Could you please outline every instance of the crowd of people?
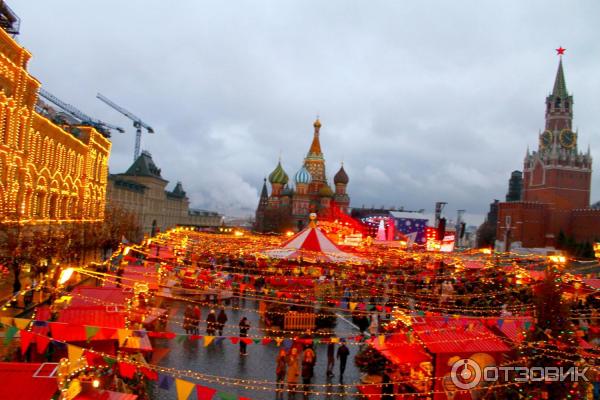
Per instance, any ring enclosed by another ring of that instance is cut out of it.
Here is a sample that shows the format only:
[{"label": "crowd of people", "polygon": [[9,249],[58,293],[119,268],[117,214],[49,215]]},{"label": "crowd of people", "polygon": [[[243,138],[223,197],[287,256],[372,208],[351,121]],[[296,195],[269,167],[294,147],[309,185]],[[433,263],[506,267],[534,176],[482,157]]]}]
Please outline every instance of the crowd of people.
[{"label": "crowd of people", "polygon": [[[295,399],[297,394],[301,393],[306,400],[311,392],[311,385],[317,360],[317,355],[312,345],[294,345],[287,352],[284,348],[280,349],[276,359],[276,399],[284,400],[284,392],[288,392],[288,399]],[[344,340],[342,339],[336,354],[334,341],[329,341],[327,349],[327,365],[326,376],[328,380],[334,377],[333,371],[336,358],[339,360],[339,380],[343,383],[343,377],[350,352]],[[300,377],[302,380],[300,384]]]}]

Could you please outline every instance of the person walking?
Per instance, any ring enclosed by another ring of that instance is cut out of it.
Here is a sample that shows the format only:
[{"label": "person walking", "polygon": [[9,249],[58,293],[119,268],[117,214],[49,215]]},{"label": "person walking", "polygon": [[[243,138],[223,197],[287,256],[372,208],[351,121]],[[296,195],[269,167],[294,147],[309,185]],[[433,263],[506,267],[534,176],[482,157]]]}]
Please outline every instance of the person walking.
[{"label": "person walking", "polygon": [[336,358],[337,357],[340,361],[340,382],[344,381],[343,380],[343,375],[345,371],[347,359],[350,353],[349,349],[348,348],[345,343],[344,339],[341,340],[341,345],[338,349]]},{"label": "person walking", "polygon": [[302,374],[303,384],[304,398],[307,399],[310,386],[311,380],[314,374],[314,366],[316,362],[316,356],[314,350],[309,346],[305,348],[302,361]]},{"label": "person walking", "polygon": [[228,320],[228,318],[224,310],[225,309],[221,309],[219,314],[217,318],[217,329],[220,337],[221,336],[223,335],[223,330],[225,325]]},{"label": "person walking", "polygon": [[191,305],[187,305],[186,310],[185,308],[184,314],[183,327],[186,333],[186,334],[190,334],[192,330],[193,309]]},{"label": "person walking", "polygon": [[244,317],[240,320],[239,324],[240,344],[240,354],[244,356],[247,355],[247,344],[243,339],[247,337],[248,331],[250,328],[250,324],[246,317]]},{"label": "person walking", "polygon": [[284,381],[285,381],[287,362],[287,357],[285,349],[280,349],[276,362],[276,400],[283,400],[283,392],[285,384]]},{"label": "person walking", "polygon": [[206,331],[208,336],[213,336],[215,335],[216,321],[216,316],[214,308],[213,311],[212,309],[207,317],[206,323],[207,321],[207,326]]},{"label": "person walking", "polygon": [[193,334],[198,335],[199,333],[199,326],[201,319],[201,311],[199,306],[195,305],[193,309],[194,320],[193,333]]},{"label": "person walking", "polygon": [[327,378],[330,378],[334,376],[333,370],[335,362],[335,344],[332,340],[328,343],[327,350]]},{"label": "person walking", "polygon": [[298,354],[298,350],[295,346],[291,350],[287,360],[287,380],[288,396],[288,400],[292,400],[295,399],[296,392],[298,384],[299,375]]}]

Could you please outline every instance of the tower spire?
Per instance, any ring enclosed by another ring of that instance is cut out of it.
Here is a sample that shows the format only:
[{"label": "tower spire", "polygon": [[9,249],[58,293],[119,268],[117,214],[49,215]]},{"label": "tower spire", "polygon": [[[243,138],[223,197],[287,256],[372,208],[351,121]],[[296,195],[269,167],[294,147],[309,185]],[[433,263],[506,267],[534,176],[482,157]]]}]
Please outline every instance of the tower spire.
[{"label": "tower spire", "polygon": [[320,156],[322,156],[322,152],[320,144],[320,138],[319,140],[321,124],[319,119],[318,116],[313,125],[314,129],[314,135],[313,140],[311,146],[309,150],[309,155]]},{"label": "tower spire", "polygon": [[562,55],[559,60],[559,64],[555,80],[552,95],[556,98],[566,99],[568,96],[564,75],[562,63]]}]

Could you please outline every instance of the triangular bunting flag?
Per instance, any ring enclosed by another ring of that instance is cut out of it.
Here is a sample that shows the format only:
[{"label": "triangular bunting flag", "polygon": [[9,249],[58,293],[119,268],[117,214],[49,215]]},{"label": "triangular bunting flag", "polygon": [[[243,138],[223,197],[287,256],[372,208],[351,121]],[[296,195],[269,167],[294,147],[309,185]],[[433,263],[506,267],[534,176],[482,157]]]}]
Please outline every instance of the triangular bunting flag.
[{"label": "triangular bunting flag", "polygon": [[134,365],[130,363],[119,361],[118,364],[119,370],[119,374],[123,377],[131,379],[135,376],[136,369],[135,365]]},{"label": "triangular bunting flag", "polygon": [[358,303],[354,302],[350,302],[349,304],[349,308],[352,312],[353,311],[356,309]]},{"label": "triangular bunting flag", "polygon": [[499,319],[498,318],[497,323],[498,328],[502,328],[503,324],[504,324],[504,320],[503,319]]},{"label": "triangular bunting flag", "polygon": [[237,400],[237,396],[233,394],[218,392],[217,394],[220,400]]},{"label": "triangular bunting flag", "polygon": [[173,384],[174,378],[169,375],[167,375],[159,374],[159,388],[166,390],[169,390]]},{"label": "triangular bunting flag", "polygon": [[45,336],[39,335],[37,335],[35,339],[38,354],[44,354],[49,344],[51,339]]},{"label": "triangular bunting flag", "polygon": [[111,367],[116,363],[116,359],[110,357],[104,356],[103,355],[103,360]]},{"label": "triangular bunting flag", "polygon": [[275,340],[277,346],[279,347],[283,341],[285,339],[278,337],[276,337]]},{"label": "triangular bunting flag", "polygon": [[211,388],[200,385],[196,385],[196,389],[197,395],[198,400],[212,400],[214,395],[216,392],[216,390]]},{"label": "triangular bunting flag", "polygon": [[252,341],[256,344],[257,344],[261,343],[262,339],[258,338],[253,338]]},{"label": "triangular bunting flag", "polygon": [[272,339],[270,338],[263,338],[261,342],[263,345],[267,345],[272,342]]},{"label": "triangular bunting flag", "polygon": [[178,343],[182,343],[182,342],[186,341],[186,340],[188,337],[188,335],[182,334],[176,336],[176,340]]},{"label": "triangular bunting flag", "polygon": [[85,326],[85,330],[86,340],[88,342],[97,334],[100,329],[99,327],[91,326]]},{"label": "triangular bunting flag", "polygon": [[232,344],[237,344],[239,341],[239,337],[231,337],[229,338]]},{"label": "triangular bunting flag", "polygon": [[71,371],[79,368],[80,366],[80,359],[83,355],[83,353],[84,349],[80,347],[68,344],[67,345],[68,358],[70,363],[69,370]]},{"label": "triangular bunting flag", "polygon": [[214,338],[214,336],[212,336],[206,335],[208,336],[204,336],[204,347],[205,347],[209,346],[212,342]]},{"label": "triangular bunting flag", "polygon": [[180,379],[176,378],[178,379],[175,379],[175,383],[177,392],[177,399],[180,400],[187,400],[192,391],[196,385],[194,383]]},{"label": "triangular bunting flag", "polygon": [[12,326],[13,324],[13,318],[11,317],[0,317],[0,323],[1,323],[5,326]]},{"label": "triangular bunting flag", "polygon": [[379,335],[378,337],[378,341],[380,346],[384,346],[385,342],[385,335]]},{"label": "triangular bunting flag", "polygon": [[140,367],[140,370],[144,376],[148,379],[153,381],[157,381],[158,379],[158,373],[155,371],[147,367]]},{"label": "triangular bunting flag", "polygon": [[32,320],[20,318],[14,318],[14,324],[17,328],[21,330],[25,330],[31,321]]},{"label": "triangular bunting flag", "polygon": [[21,330],[20,333],[20,342],[22,355],[26,353],[28,349],[30,344],[34,338],[34,334],[30,332],[25,330]]},{"label": "triangular bunting flag", "polygon": [[4,339],[4,344],[7,345],[11,342],[15,335],[18,331],[18,328],[14,326],[9,326],[6,330],[5,336]]}]

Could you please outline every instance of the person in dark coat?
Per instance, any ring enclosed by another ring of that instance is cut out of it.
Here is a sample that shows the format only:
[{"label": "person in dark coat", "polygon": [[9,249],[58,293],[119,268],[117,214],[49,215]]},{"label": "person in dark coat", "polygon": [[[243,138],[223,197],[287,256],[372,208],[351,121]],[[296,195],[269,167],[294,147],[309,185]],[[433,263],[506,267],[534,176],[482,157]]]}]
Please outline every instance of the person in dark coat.
[{"label": "person in dark coat", "polygon": [[327,377],[330,378],[334,376],[333,370],[335,362],[335,345],[333,341],[328,342],[327,351]]},{"label": "person in dark coat", "polygon": [[276,362],[276,399],[279,400],[279,399],[283,400],[283,391],[285,387],[285,382],[287,362],[287,355],[285,349],[280,349]]},{"label": "person in dark coat", "polygon": [[208,336],[214,336],[215,334],[216,325],[217,321],[216,317],[215,310],[211,310],[206,319],[207,325],[206,332]]},{"label": "person in dark coat", "polygon": [[343,375],[345,371],[348,356],[349,356],[350,352],[348,348],[345,343],[345,340],[342,339],[341,345],[338,349],[336,358],[337,357],[340,361],[340,381],[343,381]]},{"label": "person in dark coat", "polygon": [[220,337],[221,336],[223,335],[223,330],[225,325],[228,320],[228,318],[224,310],[225,309],[221,309],[219,314],[217,318],[217,329]]},{"label": "person in dark coat", "polygon": [[240,354],[245,356],[246,354],[247,356],[247,344],[242,339],[247,337],[248,331],[250,328],[250,324],[246,317],[243,317],[240,321],[239,325],[240,339]]},{"label": "person in dark coat", "polygon": [[316,361],[316,355],[314,351],[311,347],[307,347],[304,351],[302,361],[302,373],[304,396],[306,398],[308,398],[308,394],[310,387],[311,380],[314,374],[314,368]]}]

